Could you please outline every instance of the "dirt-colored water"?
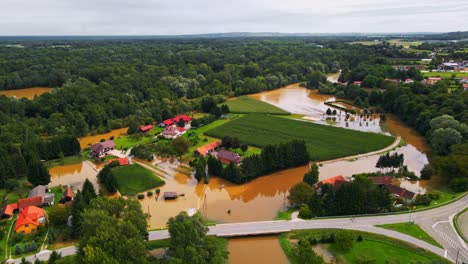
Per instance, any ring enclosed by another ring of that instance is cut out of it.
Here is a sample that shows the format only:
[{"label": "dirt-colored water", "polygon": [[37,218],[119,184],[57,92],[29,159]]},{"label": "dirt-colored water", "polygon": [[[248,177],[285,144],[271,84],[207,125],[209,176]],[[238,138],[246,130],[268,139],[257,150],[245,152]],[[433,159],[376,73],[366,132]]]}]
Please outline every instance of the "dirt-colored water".
[{"label": "dirt-colored water", "polygon": [[229,259],[229,264],[256,264],[265,263],[285,264],[289,263],[287,258],[282,249],[276,236],[261,236],[257,237],[232,238],[228,240]]},{"label": "dirt-colored water", "polygon": [[94,186],[97,191],[98,189],[98,182],[96,176],[99,170],[99,167],[91,162],[85,161],[80,163],[68,165],[54,167],[49,170],[51,177],[51,181],[49,184],[50,187],[58,186],[60,185],[65,186],[69,185],[76,189],[81,189],[83,182],[88,178]]},{"label": "dirt-colored water", "polygon": [[388,114],[386,122],[384,123],[384,127],[388,129],[392,134],[403,137],[408,144],[413,146],[419,151],[430,155],[430,148],[427,143],[424,137],[422,137],[419,133],[405,125],[399,118],[392,114]]},{"label": "dirt-colored water", "polygon": [[0,91],[0,95],[4,95],[10,97],[23,98],[32,99],[36,96],[38,96],[44,93],[49,93],[53,91],[53,88],[41,87],[34,87],[30,88],[12,90]]},{"label": "dirt-colored water", "polygon": [[128,127],[125,128],[115,129],[107,133],[103,134],[91,135],[83,137],[78,139],[81,147],[83,149],[90,146],[95,143],[100,142],[101,139],[109,140],[112,137],[116,138],[123,135],[127,135]]}]

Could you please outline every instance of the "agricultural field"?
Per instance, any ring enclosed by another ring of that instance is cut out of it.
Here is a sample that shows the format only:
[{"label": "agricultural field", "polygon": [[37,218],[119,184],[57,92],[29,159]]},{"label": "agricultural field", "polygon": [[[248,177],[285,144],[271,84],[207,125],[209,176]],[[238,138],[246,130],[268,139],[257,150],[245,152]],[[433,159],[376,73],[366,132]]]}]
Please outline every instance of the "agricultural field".
[{"label": "agricultural field", "polygon": [[455,78],[459,78],[468,77],[468,72],[422,72],[424,77],[440,77],[444,79],[448,79],[452,78],[453,75],[455,75]]},{"label": "agricultural field", "polygon": [[255,114],[250,114],[239,118],[210,130],[204,134],[212,137],[221,138],[226,135],[239,138],[241,142],[261,148],[271,144],[286,142],[296,139],[305,141],[312,160],[326,160],[353,155],[359,154],[381,149],[389,145],[393,142],[394,138],[380,134],[368,133],[347,129],[315,124],[267,115]]},{"label": "agricultural field", "polygon": [[116,145],[116,149],[128,149],[137,145],[148,143],[157,135],[161,133],[163,129],[164,128],[156,127],[150,131],[144,134],[128,135],[119,137],[114,140],[114,141]]},{"label": "agricultural field", "polygon": [[416,224],[412,223],[395,223],[397,224],[392,224],[380,225],[377,227],[381,227],[387,229],[392,230],[412,236],[416,238],[427,242],[435,246],[440,247],[442,248],[440,244],[438,243],[420,227]]},{"label": "agricultural field", "polygon": [[[376,234],[358,231],[346,231],[349,235],[354,237],[355,239],[350,248],[344,252],[339,250],[335,247],[335,243],[319,243],[318,246],[334,256],[341,263],[374,263],[378,264],[391,263],[413,263],[431,263],[431,261],[439,261],[435,263],[450,263],[440,257],[432,253],[400,240]],[[297,239],[305,239],[309,240],[314,238],[319,241],[322,237],[344,231],[333,229],[320,229],[318,230],[311,230],[295,231],[284,234],[280,236],[280,243],[291,263],[300,263],[297,258],[295,249],[292,246],[290,241]],[[357,241],[359,234],[362,238],[362,241]]]},{"label": "agricultural field", "polygon": [[265,102],[254,99],[247,96],[243,96],[224,102],[228,105],[230,112],[235,113],[260,113],[271,114],[286,115],[290,114],[290,113],[273,105],[269,104]]},{"label": "agricultural field", "polygon": [[148,170],[137,164],[134,164],[126,166],[113,168],[112,172],[116,179],[118,187],[119,192],[124,195],[136,195],[141,192],[149,189],[161,186],[165,184],[164,180],[161,179]]}]

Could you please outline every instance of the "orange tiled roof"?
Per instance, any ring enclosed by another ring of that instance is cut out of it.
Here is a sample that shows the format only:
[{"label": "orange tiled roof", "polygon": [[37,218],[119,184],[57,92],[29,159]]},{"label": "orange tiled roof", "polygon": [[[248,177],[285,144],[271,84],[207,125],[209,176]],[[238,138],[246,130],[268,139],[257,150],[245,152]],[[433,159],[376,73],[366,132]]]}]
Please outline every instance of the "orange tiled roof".
[{"label": "orange tiled roof", "polygon": [[14,229],[16,230],[20,227],[26,224],[30,224],[38,226],[40,224],[39,219],[39,218],[44,217],[44,210],[35,206],[28,206],[21,211],[15,224]]},{"label": "orange tiled roof", "polygon": [[221,144],[221,142],[220,141],[216,141],[211,143],[210,143],[198,148],[197,147],[197,152],[203,156],[206,156],[210,150],[212,150],[220,146]]}]

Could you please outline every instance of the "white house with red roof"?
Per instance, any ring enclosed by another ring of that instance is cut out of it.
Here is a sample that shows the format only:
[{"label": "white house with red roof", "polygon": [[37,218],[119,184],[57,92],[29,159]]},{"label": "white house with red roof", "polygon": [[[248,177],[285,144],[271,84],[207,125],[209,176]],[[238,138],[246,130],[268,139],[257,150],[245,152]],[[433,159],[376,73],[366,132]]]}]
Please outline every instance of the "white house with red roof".
[{"label": "white house with red roof", "polygon": [[177,126],[176,124],[172,124],[174,125],[167,126],[163,132],[162,133],[165,138],[169,139],[173,139],[185,134],[186,130],[185,128]]},{"label": "white house with red roof", "polygon": [[171,126],[174,125],[179,125],[177,124],[181,121],[179,120],[183,120],[185,129],[189,129],[191,128],[191,124],[192,118],[184,114],[183,114],[176,116],[176,117],[164,120],[162,123],[166,128]]}]

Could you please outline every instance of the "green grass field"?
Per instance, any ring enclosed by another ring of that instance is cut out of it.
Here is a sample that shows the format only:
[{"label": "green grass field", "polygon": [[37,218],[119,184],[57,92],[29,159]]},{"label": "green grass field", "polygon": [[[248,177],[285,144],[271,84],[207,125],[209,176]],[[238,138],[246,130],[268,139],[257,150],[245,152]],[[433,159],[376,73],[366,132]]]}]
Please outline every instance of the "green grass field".
[{"label": "green grass field", "polygon": [[[415,263],[419,262],[428,263],[433,260],[438,260],[438,263],[449,263],[449,262],[434,254],[411,244],[403,241],[381,235],[358,231],[348,231],[347,231],[357,238],[359,234],[363,237],[363,241],[359,242],[355,241],[351,249],[345,253],[338,252],[329,244],[322,244],[340,261],[337,263],[373,263],[377,264],[392,263]],[[305,239],[313,237],[319,239],[323,235],[329,236],[332,233],[339,232],[342,230],[330,229],[320,229],[318,230],[303,230],[290,232],[280,236],[280,243],[291,263],[295,264],[298,263],[295,257],[295,252],[288,239]],[[373,261],[367,262],[361,262],[364,258]]]},{"label": "green grass field", "polygon": [[273,105],[266,103],[262,101],[251,98],[247,96],[243,96],[224,102],[228,105],[230,112],[235,113],[262,113],[271,114],[286,115],[290,114],[290,113]]},{"label": "green grass field", "polygon": [[416,224],[412,223],[397,223],[395,224],[378,225],[378,227],[381,227],[387,229],[392,230],[412,236],[419,239],[427,242],[435,246],[442,248],[442,246],[438,243],[428,234],[420,227]]},{"label": "green grass field", "polygon": [[250,114],[236,119],[230,122],[217,127],[206,132],[205,134],[212,137],[221,138],[226,135],[239,138],[241,142],[260,148],[270,144],[286,142],[296,139],[305,141],[312,160],[326,160],[368,152],[381,149],[389,145],[393,142],[394,138],[379,134],[361,132],[353,130],[309,123],[274,116],[255,114]]},{"label": "green grass field", "polygon": [[124,195],[135,195],[146,190],[164,185],[166,183],[150,171],[137,164],[134,164],[126,166],[113,168],[112,171],[117,181],[119,192]]},{"label": "green grass field", "polygon": [[150,131],[142,135],[141,134],[133,135],[128,135],[116,138],[114,141],[116,145],[116,149],[128,149],[137,145],[138,145],[150,142],[156,135],[160,134],[163,130],[163,128],[157,127],[155,127]]},{"label": "green grass field", "polygon": [[46,165],[50,168],[53,167],[58,166],[75,164],[80,163],[84,160],[81,156],[75,155],[73,156],[65,156],[63,160],[59,159],[51,160],[47,161]]},{"label": "green grass field", "polygon": [[459,78],[468,77],[468,73],[466,72],[423,72],[423,76],[426,77],[440,77],[444,79],[448,79],[452,78],[452,75],[455,74],[456,78]]}]

